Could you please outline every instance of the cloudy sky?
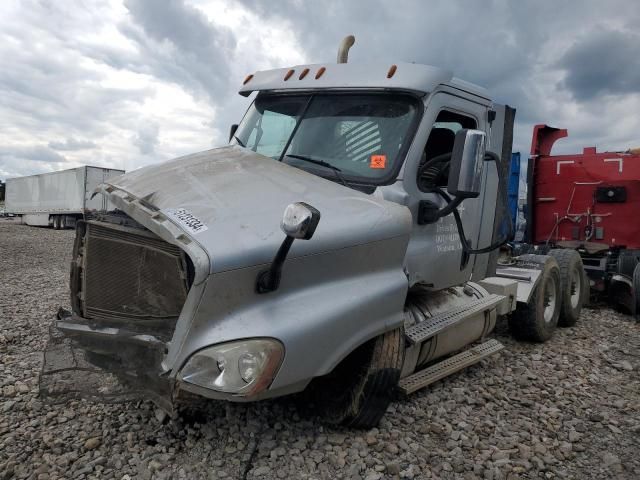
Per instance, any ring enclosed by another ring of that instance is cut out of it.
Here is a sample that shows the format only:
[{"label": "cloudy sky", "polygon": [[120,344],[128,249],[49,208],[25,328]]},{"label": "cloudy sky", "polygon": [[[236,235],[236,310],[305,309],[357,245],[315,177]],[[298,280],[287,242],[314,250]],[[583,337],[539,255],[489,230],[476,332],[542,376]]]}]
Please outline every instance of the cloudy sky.
[{"label": "cloudy sky", "polygon": [[610,150],[640,146],[640,3],[636,1],[525,1],[315,0],[89,0],[83,1],[1,0],[0,9],[0,178],[50,171],[86,164],[128,169],[225,144],[229,125],[240,119],[250,101],[236,94],[243,77],[256,70],[306,63],[334,62],[339,39],[353,33],[357,39],[349,58],[354,62],[375,59],[433,64],[453,70],[457,76],[487,87],[496,101],[517,107],[514,150],[529,151],[532,125],[539,122],[570,129],[570,137],[557,144],[557,152],[572,152],[591,145]]}]

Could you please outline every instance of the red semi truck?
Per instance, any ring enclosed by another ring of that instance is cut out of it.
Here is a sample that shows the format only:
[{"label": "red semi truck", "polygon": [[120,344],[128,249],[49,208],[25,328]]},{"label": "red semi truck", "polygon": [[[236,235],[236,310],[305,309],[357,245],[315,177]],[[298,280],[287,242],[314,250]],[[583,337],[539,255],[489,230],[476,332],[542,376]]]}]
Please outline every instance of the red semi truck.
[{"label": "red semi truck", "polygon": [[637,316],[640,311],[640,149],[623,152],[597,152],[595,147],[584,148],[581,154],[551,155],[551,149],[556,141],[567,136],[567,130],[541,124],[534,127],[528,171],[528,201],[526,242],[541,248],[570,248],[579,251],[589,279],[592,297],[605,298],[616,307]]}]

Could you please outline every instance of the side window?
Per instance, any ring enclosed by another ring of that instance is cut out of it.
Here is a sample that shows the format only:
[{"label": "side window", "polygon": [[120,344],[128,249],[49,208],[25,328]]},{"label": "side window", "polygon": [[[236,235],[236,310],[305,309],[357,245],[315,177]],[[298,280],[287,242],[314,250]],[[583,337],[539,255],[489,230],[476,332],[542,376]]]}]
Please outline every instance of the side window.
[{"label": "side window", "polygon": [[251,133],[246,145],[253,146],[256,152],[266,156],[273,157],[279,156],[287,139],[295,126],[296,120],[293,116],[267,110],[264,110],[262,120],[258,126]]},{"label": "side window", "polygon": [[449,111],[443,110],[438,115],[429,136],[423,152],[418,171],[417,183],[420,190],[426,192],[431,191],[437,187],[446,187],[448,182],[450,157],[446,155],[452,153],[456,132],[463,128],[472,129],[477,128],[477,122],[473,118]]}]

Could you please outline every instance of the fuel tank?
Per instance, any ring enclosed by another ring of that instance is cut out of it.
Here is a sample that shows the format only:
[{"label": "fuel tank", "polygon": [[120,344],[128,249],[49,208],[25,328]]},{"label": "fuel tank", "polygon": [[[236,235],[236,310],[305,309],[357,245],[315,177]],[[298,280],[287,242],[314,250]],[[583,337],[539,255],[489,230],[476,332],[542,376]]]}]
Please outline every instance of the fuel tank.
[{"label": "fuel tank", "polygon": [[[494,329],[497,315],[494,308],[487,313],[481,312],[465,316],[452,326],[418,344],[406,348],[402,377],[406,376],[437,359],[458,351],[470,344],[481,339],[487,335]],[[438,291],[433,291],[420,286],[412,289],[409,294],[404,313],[405,323],[405,330],[417,324],[428,321],[437,315],[443,314],[455,308],[471,303],[488,296],[488,292],[476,283],[468,282],[463,286],[453,287]]]}]

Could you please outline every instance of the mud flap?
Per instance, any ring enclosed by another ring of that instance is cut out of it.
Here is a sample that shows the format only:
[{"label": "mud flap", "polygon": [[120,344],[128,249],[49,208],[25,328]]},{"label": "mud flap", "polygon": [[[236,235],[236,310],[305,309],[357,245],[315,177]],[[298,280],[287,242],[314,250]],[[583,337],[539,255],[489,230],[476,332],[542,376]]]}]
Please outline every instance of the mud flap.
[{"label": "mud flap", "polygon": [[119,329],[97,329],[81,322],[68,311],[60,309],[57,316],[49,328],[49,338],[44,353],[43,364],[39,379],[39,396],[44,402],[61,403],[74,399],[83,399],[103,403],[121,403],[143,400],[151,400],[170,414],[174,413],[173,382],[162,375],[160,367],[166,344],[154,337],[138,335]]}]

